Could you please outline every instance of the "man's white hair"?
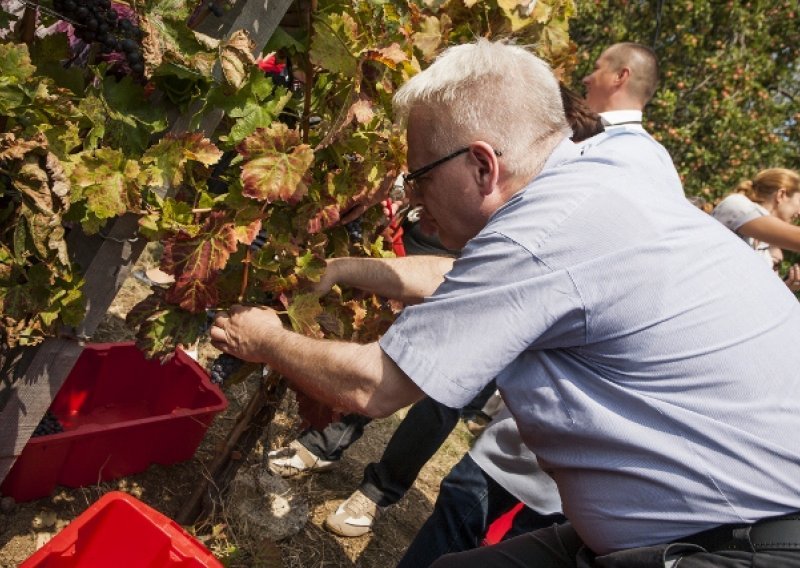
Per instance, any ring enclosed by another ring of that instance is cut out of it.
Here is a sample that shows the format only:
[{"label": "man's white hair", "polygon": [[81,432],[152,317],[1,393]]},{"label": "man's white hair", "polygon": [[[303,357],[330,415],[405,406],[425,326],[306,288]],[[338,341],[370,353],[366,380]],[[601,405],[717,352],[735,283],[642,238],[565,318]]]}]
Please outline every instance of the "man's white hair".
[{"label": "man's white hair", "polygon": [[441,148],[443,154],[478,140],[486,141],[503,154],[503,162],[512,175],[528,176],[537,172],[552,148],[552,144],[542,145],[551,137],[569,136],[571,132],[565,117],[558,81],[548,65],[525,48],[479,38],[478,42],[450,47],[441,54],[430,67],[413,77],[397,91],[393,99],[394,112],[400,120],[407,120],[412,111],[423,111],[430,129],[428,148]]}]

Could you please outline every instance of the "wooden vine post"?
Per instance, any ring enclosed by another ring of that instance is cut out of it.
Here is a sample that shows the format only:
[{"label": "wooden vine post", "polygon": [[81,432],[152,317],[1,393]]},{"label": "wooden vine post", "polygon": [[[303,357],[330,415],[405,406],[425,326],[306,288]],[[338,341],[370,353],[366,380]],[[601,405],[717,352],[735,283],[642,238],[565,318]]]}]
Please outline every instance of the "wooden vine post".
[{"label": "wooden vine post", "polygon": [[[75,229],[67,237],[71,250],[78,251],[76,261],[83,267],[84,293],[87,300],[87,312],[84,320],[76,329],[64,330],[60,337],[48,339],[34,349],[15,352],[2,364],[0,384],[0,482],[6,477],[82,351],[84,343],[90,340],[145,246],[145,239],[137,238],[138,218],[135,214],[126,214],[114,220],[101,236],[88,237]],[[245,30],[254,43],[254,56],[259,55],[292,4],[292,0],[239,0],[222,18],[200,16],[193,24],[196,30],[216,39],[225,39],[238,30]],[[207,136],[212,136],[224,115],[220,111],[203,121],[199,129]],[[251,406],[274,399],[280,389],[265,389],[255,396]],[[177,134],[187,131],[188,113],[173,122],[170,132]],[[214,72],[216,80],[222,76],[218,65]],[[273,396],[264,398],[271,391]]]}]

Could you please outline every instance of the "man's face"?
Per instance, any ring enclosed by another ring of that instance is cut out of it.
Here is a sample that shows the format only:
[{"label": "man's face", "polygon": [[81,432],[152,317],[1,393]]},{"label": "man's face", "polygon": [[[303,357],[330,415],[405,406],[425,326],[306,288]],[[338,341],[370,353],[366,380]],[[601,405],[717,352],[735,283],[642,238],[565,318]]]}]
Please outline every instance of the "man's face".
[{"label": "man's face", "polygon": [[591,110],[598,113],[608,110],[609,98],[615,89],[617,76],[617,72],[612,68],[607,49],[596,61],[593,71],[582,80],[586,90],[586,101]]},{"label": "man's face", "polygon": [[[470,189],[470,178],[466,152],[436,167],[414,180],[413,188],[409,195],[412,205],[421,205],[420,226],[424,233],[437,235],[444,246],[453,249],[460,249],[477,233],[480,227],[473,227],[475,202],[469,198],[475,194]],[[421,114],[412,112],[408,122],[407,136],[408,148],[408,169],[412,171],[443,157],[447,153],[445,149],[432,149],[428,135],[430,131],[428,118]]]}]

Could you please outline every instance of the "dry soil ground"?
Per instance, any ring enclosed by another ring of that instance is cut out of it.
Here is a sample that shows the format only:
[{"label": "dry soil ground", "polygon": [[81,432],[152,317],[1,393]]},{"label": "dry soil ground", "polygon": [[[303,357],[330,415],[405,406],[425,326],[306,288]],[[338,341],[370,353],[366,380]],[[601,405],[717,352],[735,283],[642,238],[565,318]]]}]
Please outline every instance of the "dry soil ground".
[{"label": "dry soil ground", "polygon": [[[322,528],[322,521],[359,484],[365,464],[378,459],[393,430],[402,418],[402,413],[371,423],[362,439],[352,446],[336,470],[322,474],[301,476],[290,480],[292,490],[307,501],[311,518],[299,533],[274,545],[271,541],[256,542],[238,535],[223,514],[202,525],[189,527],[227,566],[257,568],[264,566],[283,566],[287,568],[350,566],[384,568],[395,564],[430,511],[441,479],[466,450],[472,437],[461,424],[423,470],[412,490],[380,520],[373,535],[348,539],[335,537]],[[169,517],[175,516],[204,473],[204,465],[211,459],[218,444],[225,438],[241,407],[250,398],[247,385],[241,384],[225,389],[230,405],[228,411],[218,416],[192,460],[169,467],[154,465],[142,473],[113,481],[76,489],[58,487],[50,497],[27,503],[19,503],[0,513],[0,568],[14,568],[107,491],[125,490]],[[128,309],[149,293],[146,286],[131,277],[124,285],[100,328],[92,339],[98,342],[131,340],[134,333],[123,322]],[[297,435],[299,424],[293,398],[290,392],[263,440],[247,458],[248,464],[264,465],[265,450],[287,443]],[[215,355],[214,349],[203,343],[200,350],[201,362]],[[150,267],[154,264],[152,255],[144,254],[139,265]]]}]

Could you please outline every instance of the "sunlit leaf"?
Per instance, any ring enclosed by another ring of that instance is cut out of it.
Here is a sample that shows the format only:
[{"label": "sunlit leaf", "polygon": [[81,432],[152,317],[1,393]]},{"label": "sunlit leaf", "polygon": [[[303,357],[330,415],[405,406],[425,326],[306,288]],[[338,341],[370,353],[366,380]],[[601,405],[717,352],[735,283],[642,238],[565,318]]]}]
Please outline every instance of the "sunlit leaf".
[{"label": "sunlit leaf", "polygon": [[293,329],[297,332],[308,336],[321,337],[321,332],[319,324],[316,319],[322,312],[318,297],[314,294],[298,294],[292,298],[287,308],[287,313]]},{"label": "sunlit leaf", "polygon": [[313,162],[313,152],[309,145],[301,143],[299,133],[295,130],[291,130],[285,125],[278,123],[267,129],[259,129],[240,144],[237,149],[244,158],[242,170],[243,194],[249,197],[269,202],[278,200],[287,201],[294,201],[302,196],[297,194],[299,189],[306,190],[302,180],[306,172]]}]

